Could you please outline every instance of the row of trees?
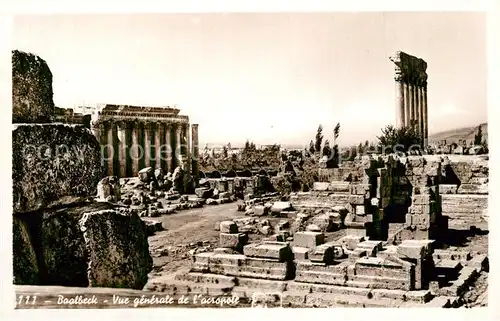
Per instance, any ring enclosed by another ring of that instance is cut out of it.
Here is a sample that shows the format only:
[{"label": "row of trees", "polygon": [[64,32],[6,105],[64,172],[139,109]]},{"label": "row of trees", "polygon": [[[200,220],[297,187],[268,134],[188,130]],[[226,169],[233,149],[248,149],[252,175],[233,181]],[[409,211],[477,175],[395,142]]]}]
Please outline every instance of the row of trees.
[{"label": "row of trees", "polygon": [[336,160],[338,159],[339,152],[339,148],[337,142],[338,137],[340,132],[340,123],[337,123],[333,130],[333,147],[329,145],[331,144],[327,138],[323,144],[324,137],[323,132],[323,126],[320,124],[318,127],[316,134],[315,139],[310,141],[309,148],[305,150],[311,155],[327,156],[329,164],[330,165],[336,164]]}]

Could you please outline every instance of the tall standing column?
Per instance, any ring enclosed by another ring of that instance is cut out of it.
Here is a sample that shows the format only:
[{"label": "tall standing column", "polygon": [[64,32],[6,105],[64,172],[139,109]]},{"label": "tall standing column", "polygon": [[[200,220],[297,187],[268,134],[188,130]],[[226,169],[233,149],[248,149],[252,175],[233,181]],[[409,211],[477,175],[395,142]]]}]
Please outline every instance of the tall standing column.
[{"label": "tall standing column", "polygon": [[161,161],[160,150],[161,142],[160,123],[158,122],[156,123],[155,132],[155,168],[161,168]]},{"label": "tall standing column", "polygon": [[424,83],[423,90],[423,109],[424,129],[424,146],[427,146],[428,144],[428,118],[427,99],[427,85],[428,84]]},{"label": "tall standing column", "polygon": [[409,107],[408,105],[409,113],[409,120],[408,125],[409,127],[413,125],[414,117],[414,87],[412,83],[410,82],[408,83],[409,95],[408,99],[409,103]]},{"label": "tall standing column", "polygon": [[198,160],[199,155],[198,128],[198,124],[192,124],[191,127],[191,131],[192,153],[192,172],[195,179],[195,184],[197,188],[199,185],[199,181]]},{"label": "tall standing column", "polygon": [[173,167],[174,167],[172,154],[172,149],[173,149],[171,132],[172,130],[172,124],[168,123],[166,124],[165,125],[165,136],[167,155],[166,153],[167,163],[167,169],[166,167],[167,172],[173,172]]},{"label": "tall standing column", "polygon": [[145,163],[145,167],[150,167],[151,165],[151,136],[152,138],[151,131],[151,123],[147,121],[144,125],[144,151]]},{"label": "tall standing column", "polygon": [[137,176],[139,171],[139,158],[138,129],[138,124],[133,122],[132,127],[132,134],[131,155],[130,155],[132,163],[132,176]]},{"label": "tall standing column", "polygon": [[413,101],[412,105],[413,111],[413,121],[412,121],[414,130],[417,130],[418,122],[418,108],[417,87],[415,83],[416,82],[412,82],[412,86],[413,90],[412,89]]},{"label": "tall standing column", "polygon": [[115,123],[111,122],[106,125],[107,138],[107,142],[106,146],[107,151],[106,155],[107,161],[107,170],[108,176],[113,176],[114,174],[114,170],[113,166],[115,155],[114,145],[113,140],[114,135],[113,134],[113,128],[114,124]]},{"label": "tall standing column", "polygon": [[165,123],[159,123],[160,139],[160,158],[159,163],[161,168],[164,169],[167,167],[167,160],[166,153],[167,155],[166,144],[166,136],[165,132],[166,128]]},{"label": "tall standing column", "polygon": [[404,90],[404,107],[405,111],[404,116],[405,116],[404,121],[404,126],[407,127],[410,125],[410,91],[409,86],[407,82],[404,82],[403,86]]},{"label": "tall standing column", "polygon": [[190,125],[189,123],[185,125],[185,139],[186,145],[185,149],[186,163],[187,168],[186,169],[189,175],[190,173],[191,175],[191,148],[190,129]]},{"label": "tall standing column", "polygon": [[421,136],[423,140],[424,134],[424,128],[423,101],[423,90],[421,85],[419,84],[418,88],[419,106],[419,116],[420,114],[419,121],[419,132],[421,135]]},{"label": "tall standing column", "polygon": [[420,105],[420,87],[418,83],[419,82],[415,82],[415,103],[416,101],[415,108],[415,115],[416,125],[415,123],[416,132],[419,134],[421,134],[421,129],[420,124],[421,120]]},{"label": "tall standing column", "polygon": [[98,124],[92,124],[91,130],[93,134],[96,138],[99,143],[100,147],[100,154],[101,168],[105,171],[107,171],[106,160],[106,155],[105,157],[106,150],[104,149],[107,149],[106,144],[106,140],[107,136],[105,131],[104,124],[100,123]]},{"label": "tall standing column", "polygon": [[182,160],[181,153],[182,145],[181,132],[182,128],[180,127],[182,126],[179,122],[177,125],[176,123],[175,134],[175,146],[176,144],[175,150],[175,154],[174,159],[175,157],[175,162],[176,166],[182,166],[181,161]]},{"label": "tall standing column", "polygon": [[396,91],[396,125],[399,129],[400,128],[404,126],[405,113],[404,106],[404,90],[402,81],[401,77],[397,76],[395,79]]},{"label": "tall standing column", "polygon": [[119,162],[119,176],[122,178],[126,177],[126,144],[126,123],[124,122],[119,122],[118,125],[118,132],[119,148],[118,152]]}]

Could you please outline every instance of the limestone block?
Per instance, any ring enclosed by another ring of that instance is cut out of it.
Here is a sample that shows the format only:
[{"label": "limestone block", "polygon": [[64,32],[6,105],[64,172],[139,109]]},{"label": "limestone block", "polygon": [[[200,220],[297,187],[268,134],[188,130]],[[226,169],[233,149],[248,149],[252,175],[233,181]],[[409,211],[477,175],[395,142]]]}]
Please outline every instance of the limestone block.
[{"label": "limestone block", "polygon": [[231,233],[220,233],[220,244],[219,242],[220,247],[233,248],[231,249],[241,250],[246,243],[247,245],[248,238],[247,234],[241,233],[229,234]]},{"label": "limestone block", "polygon": [[489,193],[488,184],[477,185],[473,184],[461,184],[458,188],[457,193],[460,194],[487,194]]},{"label": "limestone block", "polygon": [[326,243],[318,246],[312,249],[309,253],[309,258],[311,262],[319,262],[327,264],[332,264],[334,259],[335,253],[334,254],[335,247],[340,247],[340,245],[338,244]]},{"label": "limestone block", "polygon": [[40,283],[39,270],[35,250],[31,242],[28,225],[14,216],[13,219],[13,260],[14,284],[23,285],[35,285]]},{"label": "limestone block", "polygon": [[365,257],[367,254],[367,253],[366,249],[358,248],[357,248],[350,253],[350,257],[357,258]]},{"label": "limestone block", "polygon": [[210,198],[212,195],[212,190],[209,188],[204,187],[200,187],[195,189],[195,193],[198,197],[203,198]]},{"label": "limestone block", "polygon": [[306,227],[306,231],[315,232],[321,232],[320,226],[319,228],[317,225],[313,224],[308,224]]},{"label": "limestone block", "polygon": [[146,226],[136,213],[123,213],[113,210],[104,210],[102,211],[84,213],[79,223],[84,238],[88,265],[87,273],[89,286],[104,287],[113,287],[142,289],[148,280],[148,274],[152,268],[152,259],[149,252]]},{"label": "limestone block", "polygon": [[267,215],[268,213],[268,208],[262,205],[256,205],[258,206],[254,206],[254,213],[256,216],[260,216]]},{"label": "limestone block", "polygon": [[283,211],[291,210],[292,208],[292,206],[290,202],[284,202],[280,201],[278,202],[274,202],[273,206],[271,208],[271,213],[276,213],[280,214]]},{"label": "limestone block", "polygon": [[328,213],[324,214],[322,214],[317,216],[313,218],[313,224],[319,227],[320,231],[323,232],[329,232],[333,231],[337,224],[334,224],[332,216]]},{"label": "limestone block", "polygon": [[365,206],[363,205],[356,205],[355,210],[355,214],[358,215],[364,215],[365,213]]},{"label": "limestone block", "polygon": [[220,232],[223,233],[238,233],[238,228],[237,224],[233,221],[222,221],[220,224]]},{"label": "limestone block", "polygon": [[303,247],[293,246],[292,249],[292,251],[294,255],[294,259],[297,260],[307,260],[308,258],[308,253],[310,250],[309,248]]},{"label": "limestone block", "polygon": [[324,243],[324,234],[319,232],[311,232],[305,231],[307,232],[296,232],[294,235],[293,247],[294,246],[312,248],[316,247],[316,246]]},{"label": "limestone block", "polygon": [[329,184],[328,182],[314,182],[313,185],[313,190],[318,191],[326,191],[328,190]]},{"label": "limestone block", "polygon": [[404,240],[397,248],[396,253],[397,251],[398,256],[402,258],[421,259],[427,256],[432,254],[433,250],[432,245],[434,241],[432,240]]},{"label": "limestone block", "polygon": [[412,204],[417,205],[424,205],[429,204],[432,200],[431,195],[429,194],[422,194],[418,195],[414,195],[412,198]]},{"label": "limestone block", "polygon": [[32,54],[14,50],[12,54],[12,123],[46,123],[51,122],[55,115],[55,108],[53,100],[52,77],[51,71],[45,60],[42,59],[38,56]]},{"label": "limestone block", "polygon": [[344,194],[348,194],[350,190],[350,186],[349,182],[331,182],[328,186],[328,191],[335,193]]},{"label": "limestone block", "polygon": [[73,126],[57,124],[24,124],[13,126],[12,136],[13,168],[13,201],[14,213],[35,211],[40,209],[57,205],[75,203],[96,195],[97,185],[102,176],[100,146],[95,137],[87,128],[77,125]]},{"label": "limestone block", "polygon": [[458,186],[459,185],[453,184],[440,184],[439,187],[439,193],[442,194],[457,194]]},{"label": "limestone block", "polygon": [[142,169],[138,172],[138,176],[141,182],[149,182],[153,179],[154,175],[154,169],[151,167],[147,167]]},{"label": "limestone block", "polygon": [[276,259],[281,262],[285,262],[293,260],[293,254],[291,249],[288,243],[282,242],[263,242],[265,243],[250,244],[243,246],[243,254],[249,257]]},{"label": "limestone block", "polygon": [[343,245],[347,250],[351,250],[351,251],[357,248],[357,246],[359,243],[364,241],[364,237],[363,236],[347,235],[346,235],[339,240],[339,243]]},{"label": "limestone block", "polygon": [[357,249],[361,249],[365,250],[368,256],[370,256],[375,257],[377,253],[378,252],[382,250],[382,242],[380,241],[371,241],[367,240],[369,241],[363,241],[357,244]]},{"label": "limestone block", "polygon": [[365,204],[365,200],[366,198],[362,195],[350,195],[348,198],[347,202],[350,204],[359,205],[363,205]]}]

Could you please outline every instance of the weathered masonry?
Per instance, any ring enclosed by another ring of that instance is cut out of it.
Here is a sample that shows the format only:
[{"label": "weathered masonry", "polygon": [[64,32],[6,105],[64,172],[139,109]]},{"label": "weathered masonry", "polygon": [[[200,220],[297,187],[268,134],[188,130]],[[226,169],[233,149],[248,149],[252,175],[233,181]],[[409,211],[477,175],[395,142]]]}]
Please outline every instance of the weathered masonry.
[{"label": "weathered masonry", "polygon": [[[106,105],[98,114],[97,119],[92,122],[92,130],[100,143],[101,147],[105,172],[110,176],[129,177],[138,175],[139,170],[146,167],[160,168],[172,173],[176,167],[180,166],[190,173],[196,173],[196,169],[191,170],[192,165],[196,165],[192,156],[198,155],[198,125],[190,125],[188,116],[179,115],[180,109],[168,107],[149,107]],[[192,127],[192,135],[190,135],[190,127]]]},{"label": "weathered masonry", "polygon": [[424,147],[427,143],[428,137],[428,117],[427,94],[427,63],[422,59],[412,56],[398,50],[390,59],[395,65],[396,99],[396,113],[397,117],[396,121],[397,127],[405,127],[414,126],[417,132],[423,136]]}]

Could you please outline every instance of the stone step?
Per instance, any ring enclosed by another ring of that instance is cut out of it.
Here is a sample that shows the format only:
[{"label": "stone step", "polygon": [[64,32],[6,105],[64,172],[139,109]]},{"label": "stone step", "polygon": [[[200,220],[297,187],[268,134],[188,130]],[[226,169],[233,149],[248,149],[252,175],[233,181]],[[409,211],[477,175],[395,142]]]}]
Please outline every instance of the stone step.
[{"label": "stone step", "polygon": [[163,276],[150,279],[144,288],[145,291],[150,291],[159,292],[171,295],[187,295],[196,294],[217,295],[230,294],[234,286],[225,284],[198,283],[194,282],[177,280],[170,275],[167,276]]},{"label": "stone step", "polygon": [[423,307],[447,308],[456,307],[459,305],[459,297],[447,296],[439,296],[435,297],[431,300],[423,305]]}]

